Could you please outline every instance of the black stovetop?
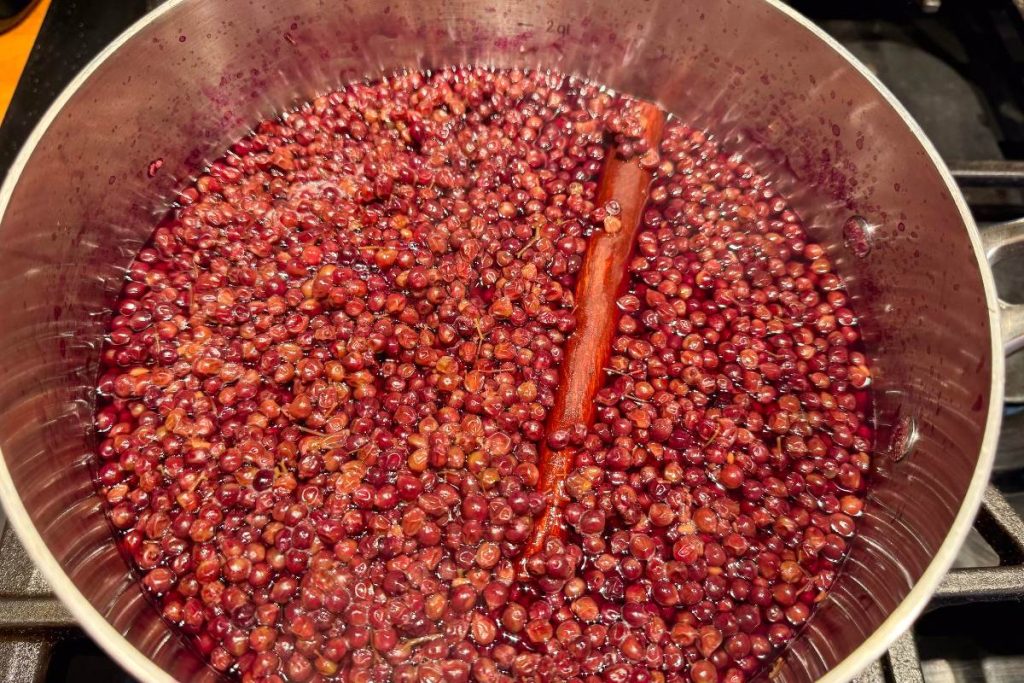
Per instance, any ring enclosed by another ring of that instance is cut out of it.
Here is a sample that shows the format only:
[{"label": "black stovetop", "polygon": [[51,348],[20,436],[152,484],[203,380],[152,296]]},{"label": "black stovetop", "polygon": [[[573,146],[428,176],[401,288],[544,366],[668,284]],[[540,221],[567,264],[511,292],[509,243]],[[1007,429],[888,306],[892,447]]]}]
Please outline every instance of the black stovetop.
[{"label": "black stovetop", "polygon": [[[965,186],[965,193],[979,222],[1024,216],[1024,166],[1005,162],[1024,162],[1024,0],[791,0],[792,5],[812,18],[865,62],[910,110]],[[939,607],[924,614],[910,636],[903,638],[863,679],[874,682],[926,681],[930,683],[1024,680],[1024,641],[1018,629],[1005,627],[1024,618],[1024,583],[1018,594],[1003,595],[1012,599],[983,603],[968,589],[947,586]],[[53,0],[0,132],[0,174],[4,173],[37,120],[76,72],[119,33],[162,0]],[[0,681],[129,681],[69,620],[58,629],[27,627],[0,615]],[[1024,550],[1024,538],[1016,538],[1000,518],[998,501],[1004,498],[1020,511],[1024,508],[1024,406],[1008,404],[997,469],[979,533],[973,533],[957,566],[989,566],[1012,564]],[[6,586],[45,591],[10,531],[0,530],[0,613],[6,601],[24,599],[25,593],[5,595]],[[1024,301],[1024,269],[996,272],[1002,289],[1016,293],[1013,300]]]}]

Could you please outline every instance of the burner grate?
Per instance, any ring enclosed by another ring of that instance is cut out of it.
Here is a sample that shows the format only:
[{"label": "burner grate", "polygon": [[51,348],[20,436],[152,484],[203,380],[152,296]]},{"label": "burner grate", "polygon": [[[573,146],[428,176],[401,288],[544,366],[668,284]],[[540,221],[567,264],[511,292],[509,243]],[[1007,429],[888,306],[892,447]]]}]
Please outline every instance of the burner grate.
[{"label": "burner grate", "polygon": [[942,582],[933,599],[933,605],[937,607],[972,602],[1010,600],[1018,600],[1024,597],[1024,522],[994,485],[989,485],[984,496],[983,505],[974,526],[1000,557],[1000,565],[996,567],[963,568],[951,571]]},{"label": "burner grate", "polygon": [[955,164],[951,169],[953,175],[962,188],[981,187],[1024,187],[1024,162],[1018,161],[1000,160],[996,161],[966,161]]},{"label": "burner grate", "polygon": [[[1024,599],[1024,521],[994,485],[989,485],[985,493],[981,510],[973,526],[998,554],[1001,564],[995,567],[951,569],[940,585],[927,609],[970,603],[1009,601],[1015,602]],[[924,683],[925,679],[913,629],[900,637],[880,660],[870,667],[857,679],[858,683]]]}]

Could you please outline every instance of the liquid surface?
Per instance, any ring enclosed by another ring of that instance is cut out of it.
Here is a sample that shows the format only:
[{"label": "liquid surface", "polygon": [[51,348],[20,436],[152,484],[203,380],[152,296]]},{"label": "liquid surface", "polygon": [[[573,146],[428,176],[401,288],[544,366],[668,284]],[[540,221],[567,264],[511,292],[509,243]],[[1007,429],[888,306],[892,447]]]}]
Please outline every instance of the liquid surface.
[{"label": "liquid surface", "polygon": [[[218,670],[247,681],[745,681],[768,666],[798,633],[836,578],[863,509],[871,432],[865,421],[870,375],[841,278],[767,179],[704,133],[669,118],[656,146],[645,143],[644,103],[557,74],[452,68],[348,86],[259,125],[198,177],[131,266],[112,319],[98,386],[96,480],[121,546],[164,617]],[[577,300],[577,284],[599,237],[622,230],[620,202],[600,198],[611,158],[645,173],[643,205],[618,292]],[[605,375],[592,392],[592,420],[548,428],[561,388],[589,363]],[[607,349],[567,356],[578,321],[595,311],[611,323]],[[551,453],[563,454],[565,467],[551,488],[539,486]],[[551,509],[558,517],[555,532],[536,529]]]}]

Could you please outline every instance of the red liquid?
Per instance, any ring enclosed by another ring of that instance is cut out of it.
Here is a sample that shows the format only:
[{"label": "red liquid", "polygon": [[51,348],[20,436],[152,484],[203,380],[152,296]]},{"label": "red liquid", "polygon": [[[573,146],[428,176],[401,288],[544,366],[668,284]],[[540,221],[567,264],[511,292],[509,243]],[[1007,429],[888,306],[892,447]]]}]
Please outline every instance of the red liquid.
[{"label": "red liquid", "polygon": [[[793,213],[757,172],[682,123],[667,123],[657,154],[642,143],[636,103],[556,75],[450,68],[349,87],[259,126],[202,175],[134,262],[113,319],[99,384],[97,482],[125,551],[165,616],[216,668],[247,680],[446,681],[674,681],[747,680],[790,643],[833,581],[849,545],[865,492],[870,429],[865,425],[869,376],[841,281]],[[540,490],[547,420],[562,386],[598,355],[566,363],[570,337],[581,334],[577,278],[615,208],[597,203],[601,174],[610,150],[640,160],[654,175],[617,308],[597,307],[616,321],[593,402],[594,422],[555,436],[574,456],[558,480],[560,532],[525,550],[552,498]]]}]

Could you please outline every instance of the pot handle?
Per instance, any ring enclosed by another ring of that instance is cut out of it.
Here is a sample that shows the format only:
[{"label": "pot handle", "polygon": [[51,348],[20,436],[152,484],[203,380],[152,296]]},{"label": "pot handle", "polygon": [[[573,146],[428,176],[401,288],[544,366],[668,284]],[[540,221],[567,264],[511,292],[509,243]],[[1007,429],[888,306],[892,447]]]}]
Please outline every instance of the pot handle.
[{"label": "pot handle", "polygon": [[[1016,251],[1024,250],[1024,218],[992,225],[980,230],[981,239],[988,262],[992,266],[1012,255]],[[999,298],[1000,330],[1006,356],[1024,348],[1024,304],[1010,304]]]}]

